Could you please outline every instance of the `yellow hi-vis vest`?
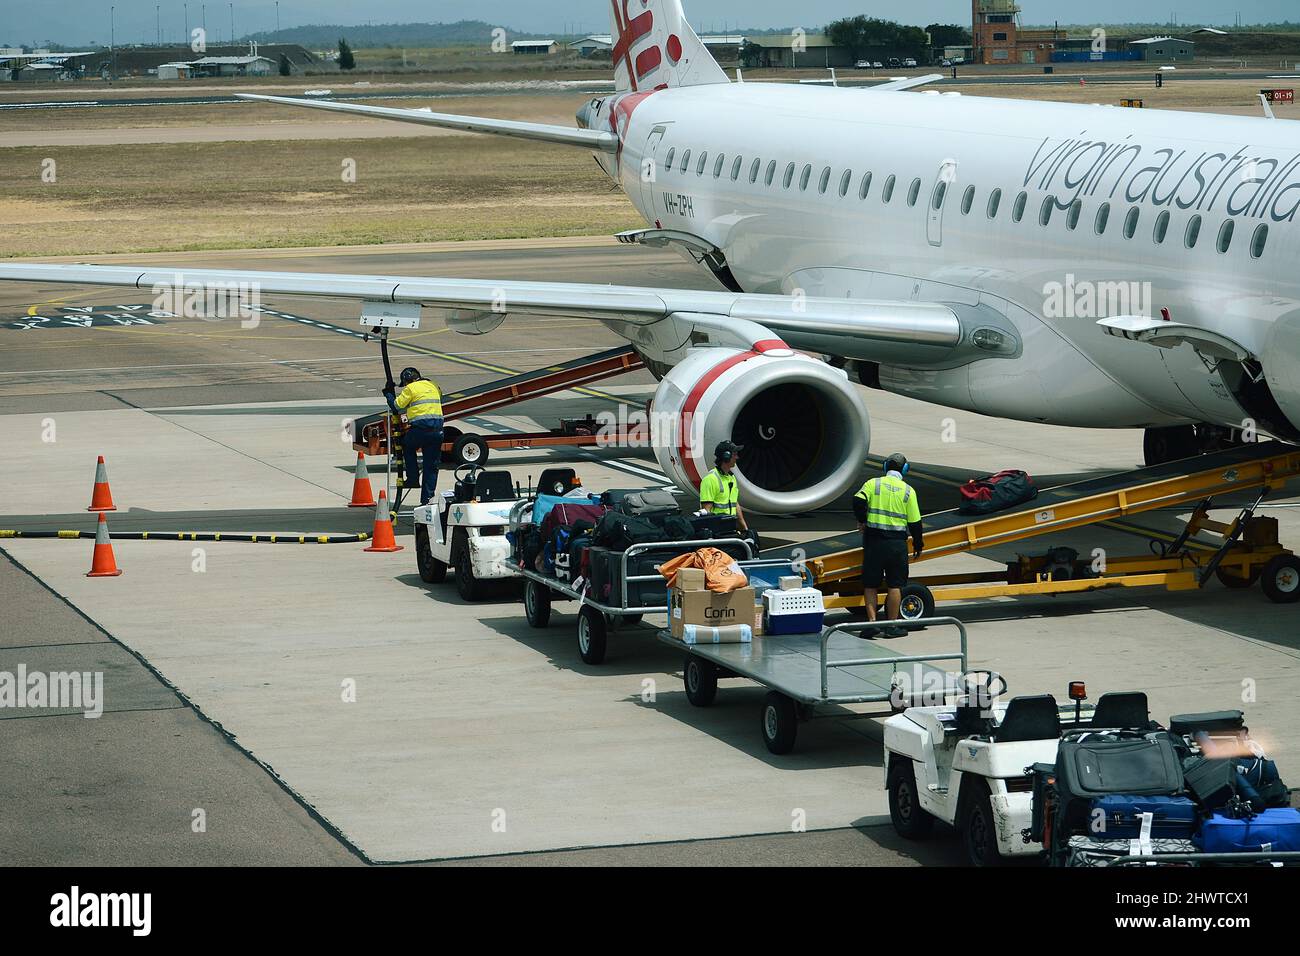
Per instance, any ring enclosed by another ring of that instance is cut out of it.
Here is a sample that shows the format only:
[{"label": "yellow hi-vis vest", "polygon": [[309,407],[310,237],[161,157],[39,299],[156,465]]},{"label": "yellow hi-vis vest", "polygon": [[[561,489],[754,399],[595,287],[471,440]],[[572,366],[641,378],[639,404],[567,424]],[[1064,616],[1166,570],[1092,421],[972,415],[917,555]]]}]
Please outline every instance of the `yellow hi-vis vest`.
[{"label": "yellow hi-vis vest", "polygon": [[405,413],[409,422],[435,418],[441,419],[443,414],[440,388],[432,382],[422,379],[405,386],[395,399],[396,406]]},{"label": "yellow hi-vis vest", "polygon": [[902,479],[891,476],[881,476],[867,481],[854,496],[866,502],[866,526],[873,530],[906,537],[909,524],[921,521],[917,497],[913,489]]},{"label": "yellow hi-vis vest", "polygon": [[715,468],[706,475],[701,482],[700,489],[701,506],[712,505],[714,515],[736,516],[738,512],[738,485],[734,475],[728,475]]}]

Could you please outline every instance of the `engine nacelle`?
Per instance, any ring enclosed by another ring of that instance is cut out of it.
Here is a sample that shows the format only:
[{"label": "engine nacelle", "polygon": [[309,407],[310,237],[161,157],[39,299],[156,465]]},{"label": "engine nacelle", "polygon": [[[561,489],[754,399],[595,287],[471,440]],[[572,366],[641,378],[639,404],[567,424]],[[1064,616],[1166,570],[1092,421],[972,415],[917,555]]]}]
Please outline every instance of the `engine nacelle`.
[{"label": "engine nacelle", "polygon": [[727,439],[743,446],[737,468],[742,506],[761,513],[780,514],[803,512],[827,505],[859,481],[870,442],[869,416],[858,393],[844,372],[815,359],[783,349],[776,355],[723,347],[694,350],[668,373],[657,389],[652,406],[652,435],[658,463],[680,488],[698,488],[701,478],[713,468],[713,451],[718,443]]}]

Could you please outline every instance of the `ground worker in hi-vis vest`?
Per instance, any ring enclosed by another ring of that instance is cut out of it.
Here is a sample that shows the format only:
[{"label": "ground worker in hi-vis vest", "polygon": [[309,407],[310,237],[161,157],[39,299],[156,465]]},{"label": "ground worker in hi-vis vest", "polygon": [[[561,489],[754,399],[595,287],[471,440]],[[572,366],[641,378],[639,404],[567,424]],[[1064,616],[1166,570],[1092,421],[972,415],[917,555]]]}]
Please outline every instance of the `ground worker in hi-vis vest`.
[{"label": "ground worker in hi-vis vest", "polygon": [[[853,508],[863,540],[863,578],[865,609],[870,620],[876,621],[879,586],[883,578],[887,590],[885,619],[896,620],[900,617],[902,591],[909,579],[909,561],[907,543],[910,534],[915,557],[923,552],[923,533],[918,497],[914,489],[903,479],[910,466],[902,454],[894,454],[884,462],[883,475],[868,480],[853,498]],[[906,636],[907,631],[899,626],[883,630],[886,637]]]},{"label": "ground worker in hi-vis vest", "polygon": [[730,441],[723,441],[715,447],[715,468],[705,475],[700,484],[700,500],[702,509],[711,514],[735,517],[738,530],[748,531],[746,520],[738,501],[738,484],[733,473],[739,451],[744,449]]},{"label": "ground worker in hi-vis vest", "polygon": [[[391,387],[383,391],[389,406],[394,414],[407,416],[408,427],[403,437],[406,487],[421,487],[421,505],[428,504],[435,495],[443,441],[443,415],[441,391],[435,383],[423,377],[417,369],[408,367],[400,373],[401,392],[395,392]],[[422,453],[423,471],[422,481],[416,452]]]}]

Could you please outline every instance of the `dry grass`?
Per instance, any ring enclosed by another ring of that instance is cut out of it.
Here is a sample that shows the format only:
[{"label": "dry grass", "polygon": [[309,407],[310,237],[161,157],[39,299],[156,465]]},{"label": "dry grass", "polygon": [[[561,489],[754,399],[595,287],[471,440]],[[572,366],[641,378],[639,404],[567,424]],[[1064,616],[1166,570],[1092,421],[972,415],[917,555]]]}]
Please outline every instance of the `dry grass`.
[{"label": "dry grass", "polygon": [[[1259,90],[1270,86],[1287,87],[1300,86],[1300,82],[1292,80],[1263,81],[1255,80],[1183,80],[1176,73],[1166,77],[1164,88],[1156,89],[1153,78],[1138,81],[1111,80],[1089,77],[1083,86],[1077,80],[1067,83],[1041,84],[974,84],[950,87],[965,94],[1031,100],[1118,105],[1121,99],[1143,99],[1146,108],[1263,116],[1258,97]],[[1279,104],[1274,108],[1279,118],[1300,118],[1298,107]],[[943,89],[943,83],[934,88]]]},{"label": "dry grass", "polygon": [[[63,148],[59,152],[57,184],[42,184],[38,173],[47,149],[6,149],[0,169],[0,255],[73,255],[99,253],[305,246],[572,235],[604,235],[637,225],[636,214],[584,152],[499,139],[435,138],[325,142],[268,142]],[[343,160],[356,160],[356,183],[343,182]]]}]

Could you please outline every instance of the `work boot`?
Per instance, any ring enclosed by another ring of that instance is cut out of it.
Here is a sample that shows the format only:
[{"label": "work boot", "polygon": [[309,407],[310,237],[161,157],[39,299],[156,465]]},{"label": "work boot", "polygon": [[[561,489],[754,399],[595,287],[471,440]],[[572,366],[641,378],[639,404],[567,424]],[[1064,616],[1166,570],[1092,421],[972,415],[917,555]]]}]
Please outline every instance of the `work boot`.
[{"label": "work boot", "polygon": [[894,624],[885,627],[882,634],[887,638],[897,638],[906,637],[909,633],[906,628]]}]

